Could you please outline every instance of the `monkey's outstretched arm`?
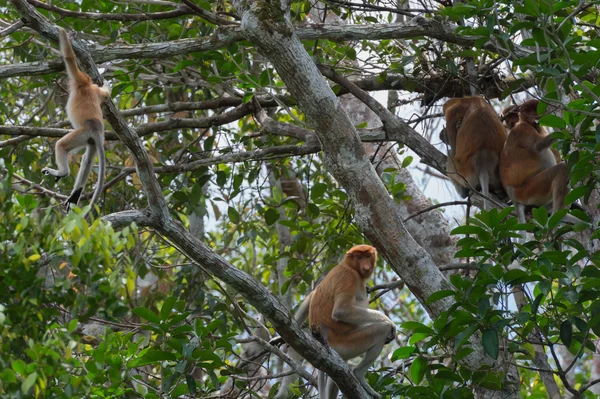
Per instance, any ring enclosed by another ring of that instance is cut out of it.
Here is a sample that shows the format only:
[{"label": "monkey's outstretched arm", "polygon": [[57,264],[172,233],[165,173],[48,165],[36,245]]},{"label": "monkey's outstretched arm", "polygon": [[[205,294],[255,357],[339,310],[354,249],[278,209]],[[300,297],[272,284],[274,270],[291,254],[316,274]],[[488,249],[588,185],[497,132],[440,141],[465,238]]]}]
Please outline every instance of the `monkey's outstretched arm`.
[{"label": "monkey's outstretched arm", "polygon": [[59,28],[59,39],[60,49],[64,59],[66,67],[69,77],[76,80],[81,72],[77,64],[76,57],[72,47],[69,40],[67,32],[63,28]]},{"label": "monkey's outstretched arm", "polygon": [[548,148],[553,144],[556,139],[549,135],[548,135],[536,143],[534,147],[535,151],[539,153]]}]

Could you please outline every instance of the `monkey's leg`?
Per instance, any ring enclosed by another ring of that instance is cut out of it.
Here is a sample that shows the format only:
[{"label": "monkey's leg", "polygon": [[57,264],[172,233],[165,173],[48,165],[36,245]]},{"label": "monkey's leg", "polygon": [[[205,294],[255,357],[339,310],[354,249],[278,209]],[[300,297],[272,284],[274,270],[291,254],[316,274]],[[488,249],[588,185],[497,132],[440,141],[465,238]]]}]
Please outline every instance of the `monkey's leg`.
[{"label": "monkey's leg", "polygon": [[[336,392],[335,391],[332,396],[330,393],[329,384],[333,382],[323,371],[319,370],[318,377],[318,383],[319,399],[335,399]],[[333,384],[336,391],[337,391],[337,385]]]},{"label": "monkey's leg", "polygon": [[479,182],[481,187],[481,191],[483,198],[483,206],[484,210],[488,211],[490,208],[489,202],[487,198],[489,197],[489,176],[488,171],[484,168],[482,168],[479,173]]},{"label": "monkey's leg", "polygon": [[363,358],[353,371],[355,375],[367,392],[375,398],[382,398],[368,383],[365,378],[365,374],[368,369],[375,361],[381,352],[392,331],[395,331],[395,326],[387,322],[380,322],[359,328],[343,336],[343,343],[332,346],[340,355],[344,360],[348,360],[358,356],[364,353]]},{"label": "monkey's leg", "polygon": [[68,155],[69,152],[86,144],[85,129],[78,129],[69,133],[56,142],[55,149],[55,156],[58,169],[57,170],[46,167],[42,169],[42,174],[54,176],[56,182],[69,174]]},{"label": "monkey's leg", "polygon": [[547,205],[552,201],[556,200],[557,204],[553,209],[557,210],[564,207],[564,198],[567,191],[568,177],[565,163],[562,162],[558,164],[546,169],[535,175],[527,179],[525,182],[515,189],[515,196],[518,202],[524,204],[538,206]]},{"label": "monkey's leg", "polygon": [[86,150],[82,158],[81,165],[78,173],[76,179],[73,189],[70,195],[67,199],[65,203],[67,207],[67,211],[71,205],[77,205],[86,183],[88,179],[92,169],[94,159],[97,153],[95,144],[89,144],[89,142],[86,146]]}]

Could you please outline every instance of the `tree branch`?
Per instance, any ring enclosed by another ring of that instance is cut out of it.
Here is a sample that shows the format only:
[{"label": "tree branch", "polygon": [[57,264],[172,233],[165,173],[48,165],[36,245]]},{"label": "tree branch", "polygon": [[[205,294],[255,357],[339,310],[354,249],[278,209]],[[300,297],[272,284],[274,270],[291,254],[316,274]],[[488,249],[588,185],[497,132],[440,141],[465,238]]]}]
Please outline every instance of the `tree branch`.
[{"label": "tree branch", "polygon": [[[280,302],[254,278],[226,261],[197,238],[193,236],[177,221],[171,218],[161,189],[155,177],[153,166],[141,141],[132,127],[128,126],[119,114],[111,100],[103,108],[104,113],[120,138],[133,154],[138,175],[142,182],[143,189],[148,198],[148,209],[144,211],[130,211],[109,216],[104,220],[111,220],[118,224],[136,220],[140,224],[144,223],[166,237],[180,251],[202,267],[243,295],[246,300],[268,319],[279,334],[297,351],[314,364],[319,366],[333,376],[345,392],[355,392],[348,397],[354,398],[366,392],[346,364],[336,352],[327,350],[306,331],[302,330],[284,305]],[[24,0],[11,0],[21,15],[26,24],[54,42],[58,41],[58,29],[51,24],[29,4]],[[79,41],[74,40],[72,44],[82,67],[95,81],[100,82],[101,78],[90,55]]]},{"label": "tree branch", "polygon": [[[433,318],[451,309],[454,300],[448,297],[429,304],[427,300],[434,292],[452,288],[433,262],[430,255],[418,244],[405,228],[400,211],[376,173],[361,144],[355,128],[342,108],[338,99],[326,83],[292,27],[284,10],[278,10],[280,3],[250,2],[238,0],[233,2],[242,16],[242,30],[246,36],[273,65],[317,134],[322,145],[325,164],[329,171],[348,194],[355,208],[355,221],[363,233],[394,269]],[[325,371],[337,384],[347,397],[354,398],[364,394],[361,387],[355,388],[356,379],[345,374],[343,369],[339,373],[305,356],[311,363]],[[469,340],[474,351],[462,360],[467,366],[474,369],[492,365],[493,361],[484,352],[477,333]],[[386,131],[390,131],[390,126],[400,130],[405,138],[417,141],[424,139],[413,134],[404,126],[382,113],[378,113],[386,125]],[[265,19],[262,7],[272,7],[278,18]],[[503,394],[519,388],[511,385],[505,388]]]},{"label": "tree branch", "polygon": [[130,21],[136,21],[158,20],[176,18],[185,15],[192,14],[193,12],[190,8],[184,5],[178,7],[174,10],[162,12],[143,13],[137,14],[111,13],[98,13],[74,11],[57,7],[51,4],[47,4],[37,0],[27,0],[28,3],[36,7],[57,13],[64,17],[72,17],[84,19],[127,22]]},{"label": "tree branch", "polygon": [[[457,25],[433,19],[417,18],[406,23],[355,25],[340,25],[318,24],[296,27],[296,34],[299,40],[322,40],[341,41],[364,40],[400,39],[407,39],[425,36],[441,40],[445,42],[471,47],[480,37],[467,37],[456,34]],[[212,36],[189,39],[182,39],[166,42],[125,45],[114,45],[106,46],[97,44],[89,50],[95,62],[99,63],[119,59],[164,59],[196,52],[203,52],[221,49],[244,39],[239,27],[219,27]],[[15,76],[27,76],[44,74],[64,70],[62,60],[56,60],[0,66],[0,78]],[[531,51],[515,44],[512,54],[517,58],[528,56]],[[499,45],[489,42],[484,48],[496,53],[505,53],[504,49]]]}]

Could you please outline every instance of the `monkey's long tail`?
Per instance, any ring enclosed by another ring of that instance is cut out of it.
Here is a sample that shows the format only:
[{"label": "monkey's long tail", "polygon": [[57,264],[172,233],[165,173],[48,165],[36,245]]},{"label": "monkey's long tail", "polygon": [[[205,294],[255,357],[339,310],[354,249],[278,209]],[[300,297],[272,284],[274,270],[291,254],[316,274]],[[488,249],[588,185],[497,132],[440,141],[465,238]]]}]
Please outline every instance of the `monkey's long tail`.
[{"label": "monkey's long tail", "polygon": [[63,28],[59,28],[59,39],[60,49],[63,56],[68,74],[71,79],[77,79],[78,75],[80,74],[80,70],[77,64],[76,57],[68,37],[67,32]]},{"label": "monkey's long tail", "polygon": [[95,190],[89,205],[91,207],[98,202],[103,190],[105,178],[106,160],[105,152],[104,147],[104,139],[100,140],[96,140],[96,146],[99,164],[98,179],[96,185]]}]

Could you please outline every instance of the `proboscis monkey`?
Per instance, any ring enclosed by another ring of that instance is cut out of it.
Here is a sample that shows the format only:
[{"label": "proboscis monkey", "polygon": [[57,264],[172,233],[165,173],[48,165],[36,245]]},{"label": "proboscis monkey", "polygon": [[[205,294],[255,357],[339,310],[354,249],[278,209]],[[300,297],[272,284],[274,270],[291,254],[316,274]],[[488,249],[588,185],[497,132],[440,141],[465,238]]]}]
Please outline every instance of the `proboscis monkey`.
[{"label": "proboscis monkey", "polygon": [[98,181],[90,205],[94,204],[98,200],[104,184],[105,164],[104,139],[104,121],[100,103],[110,97],[110,88],[106,80],[102,88],[92,82],[90,76],[80,70],[66,31],[59,27],[59,42],[69,79],[69,96],[66,108],[67,116],[75,129],[56,142],[55,151],[57,170],[46,167],[41,170],[43,174],[54,176],[56,181],[69,174],[68,152],[82,147],[86,148],[73,189],[65,204],[68,210],[71,205],[77,205],[91,171],[94,157],[98,153],[99,163]]},{"label": "proboscis monkey", "polygon": [[566,162],[557,162],[557,155],[550,150],[553,140],[537,122],[539,115],[537,111],[539,100],[530,100],[518,106],[519,121],[512,128],[501,156],[500,165],[500,177],[508,195],[515,205],[520,223],[525,221],[525,205],[542,206],[552,203],[553,213],[565,206],[564,202],[568,189],[568,172]]},{"label": "proboscis monkey", "polygon": [[[539,101],[537,100],[528,100],[520,106],[512,105],[506,108],[503,112],[503,118],[506,125],[509,131],[519,122],[519,111],[521,106],[523,106],[527,109],[533,105],[532,101]],[[534,120],[532,126],[542,135],[547,136],[548,133],[544,127],[540,126],[538,122]],[[555,148],[549,147],[555,158],[557,163],[562,161],[560,154]]]},{"label": "proboscis monkey", "polygon": [[[380,398],[379,394],[372,389],[365,378],[365,373],[378,357],[384,346],[395,338],[396,328],[393,322],[381,312],[370,309],[366,289],[366,283],[373,273],[377,255],[374,247],[367,245],[357,245],[350,249],[342,261],[330,271],[321,283],[305,300],[296,313],[296,319],[301,323],[306,317],[308,309],[309,324],[313,333],[318,335],[346,361],[365,354],[363,358],[353,371],[355,375],[365,389],[374,397]],[[333,380],[329,379],[324,372],[319,370],[318,385],[320,399],[335,399],[338,389]]]},{"label": "proboscis monkey", "polygon": [[500,155],[507,138],[507,134],[505,129],[493,108],[483,98],[476,96],[451,99],[444,104],[443,109],[446,120],[446,127],[440,134],[440,139],[448,145],[447,172],[457,191],[463,198],[468,196],[470,189],[480,189],[484,198],[484,209],[489,209],[488,198],[490,191],[504,197],[503,189],[499,176],[498,168]]}]

